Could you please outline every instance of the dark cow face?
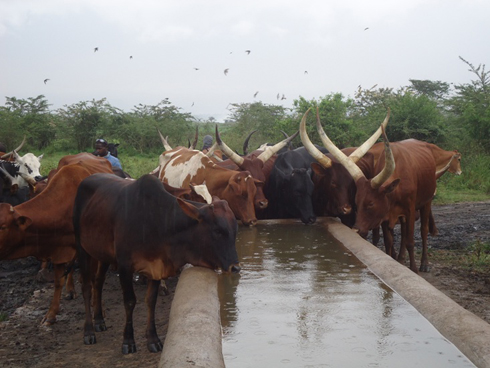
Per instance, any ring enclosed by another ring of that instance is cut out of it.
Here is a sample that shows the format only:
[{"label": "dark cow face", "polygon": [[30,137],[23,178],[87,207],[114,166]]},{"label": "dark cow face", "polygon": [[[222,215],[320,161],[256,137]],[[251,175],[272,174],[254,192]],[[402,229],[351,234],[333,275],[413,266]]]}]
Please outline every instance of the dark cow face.
[{"label": "dark cow face", "polygon": [[294,168],[292,171],[285,184],[286,198],[290,198],[292,205],[288,207],[291,217],[300,218],[303,223],[308,224],[314,223],[317,220],[313,210],[312,202],[311,200],[314,186],[311,177],[311,171],[303,168]]},{"label": "dark cow face", "polygon": [[16,248],[19,243],[23,241],[25,232],[32,222],[30,218],[20,215],[10,204],[0,203],[0,259],[9,259],[9,257]]},{"label": "dark cow face", "polygon": [[354,228],[358,230],[360,235],[365,238],[369,230],[379,227],[383,221],[388,220],[388,217],[390,209],[390,201],[389,196],[399,184],[400,180],[397,179],[382,185],[378,188],[373,188],[371,184],[371,180],[364,177],[362,177],[356,182],[357,188],[356,198],[357,214],[356,221]]},{"label": "dark cow face", "polygon": [[178,202],[184,213],[198,221],[197,228],[193,231],[194,239],[194,244],[200,244],[200,252],[190,252],[191,257],[196,259],[189,260],[191,264],[214,269],[221,269],[225,272],[239,272],[240,268],[235,243],[237,232],[237,222],[234,214],[226,201],[213,197],[212,204],[203,206],[198,209],[192,205],[184,201],[180,200]]},{"label": "dark cow face", "polygon": [[241,170],[250,172],[251,176],[254,178],[257,190],[254,199],[254,204],[255,208],[260,209],[265,209],[268,205],[268,201],[265,197],[263,190],[264,184],[266,179],[263,170],[264,162],[256,157],[252,156],[251,158],[244,158],[243,163],[239,166]]},{"label": "dark cow face", "polygon": [[241,219],[242,223],[247,226],[255,224],[257,220],[255,215],[255,211],[253,198],[255,198],[256,192],[257,190],[254,179],[251,177],[250,173],[246,171],[242,171],[230,177],[227,188],[223,192],[222,198],[228,201],[230,207],[237,218]]}]

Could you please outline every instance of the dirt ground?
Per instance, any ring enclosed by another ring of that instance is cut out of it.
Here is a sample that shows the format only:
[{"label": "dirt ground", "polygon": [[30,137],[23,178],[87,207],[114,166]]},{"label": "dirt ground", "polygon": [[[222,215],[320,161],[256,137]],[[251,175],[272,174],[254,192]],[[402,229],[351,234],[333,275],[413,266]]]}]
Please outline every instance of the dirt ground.
[{"label": "dirt ground", "polygon": [[[157,367],[161,355],[147,352],[145,334],[146,312],[144,301],[146,286],[135,284],[138,301],[134,315],[135,337],[138,351],[134,354],[122,355],[120,351],[124,318],[124,308],[117,274],[110,271],[105,285],[103,297],[106,314],[107,331],[97,334],[97,345],[87,346],[83,344],[83,327],[84,309],[79,284],[75,285],[79,294],[75,300],[62,300],[61,309],[56,323],[51,326],[41,326],[40,322],[47,310],[53,293],[53,284],[35,281],[39,265],[35,259],[27,259],[0,262],[0,314],[8,316],[8,320],[0,323],[0,367],[39,367],[43,368],[64,367]],[[490,202],[479,202],[438,206],[434,206],[433,211],[439,233],[438,237],[429,237],[429,243],[432,251],[464,249],[476,241],[490,242]],[[461,305],[490,323],[490,275],[481,275],[462,270],[443,260],[430,259],[432,270],[420,275]],[[163,342],[168,325],[168,317],[171,303],[177,282],[177,277],[167,283],[170,291],[169,295],[159,295],[157,307],[157,330]]]}]

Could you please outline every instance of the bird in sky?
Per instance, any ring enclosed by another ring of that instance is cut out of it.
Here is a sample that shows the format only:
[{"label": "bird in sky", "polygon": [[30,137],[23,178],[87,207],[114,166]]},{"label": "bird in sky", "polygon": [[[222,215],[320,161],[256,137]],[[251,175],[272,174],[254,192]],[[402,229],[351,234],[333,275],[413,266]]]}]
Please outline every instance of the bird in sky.
[{"label": "bird in sky", "polygon": [[94,50],[94,52],[97,52],[98,51],[98,47],[95,47]]},{"label": "bird in sky", "polygon": [[277,95],[277,100],[279,100],[280,96],[279,92]]},{"label": "bird in sky", "polygon": [[51,79],[44,79],[44,84],[48,84],[46,83]]},{"label": "bird in sky", "polygon": [[259,92],[258,90],[254,95],[254,99],[256,97]]},{"label": "bird in sky", "polygon": [[286,98],[284,94],[282,94],[281,100],[285,100]]},{"label": "bird in sky", "polygon": [[225,77],[228,73],[229,69],[229,68],[228,68],[224,70]]},{"label": "bird in sky", "polygon": [[304,74],[308,74],[308,71],[304,71]]},{"label": "bird in sky", "polygon": [[194,102],[193,101],[191,107],[194,106]]},{"label": "bird in sky", "polygon": [[194,70],[198,71],[200,69],[195,67],[194,66]]},{"label": "bird in sky", "polygon": [[249,55],[251,51],[252,50],[245,50],[245,52]]},{"label": "bird in sky", "polygon": [[363,30],[365,31],[369,29],[369,27],[367,27]]},{"label": "bird in sky", "polygon": [[133,56],[128,57],[131,59],[133,59]]}]

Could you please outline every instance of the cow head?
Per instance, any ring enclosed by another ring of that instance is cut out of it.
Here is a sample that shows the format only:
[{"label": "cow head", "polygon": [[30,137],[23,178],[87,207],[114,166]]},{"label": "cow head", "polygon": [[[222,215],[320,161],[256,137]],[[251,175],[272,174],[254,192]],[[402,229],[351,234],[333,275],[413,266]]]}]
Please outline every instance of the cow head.
[{"label": "cow head", "polygon": [[[44,180],[40,173],[41,159],[43,158],[43,154],[36,156],[32,153],[28,153],[21,157],[15,150],[13,153],[16,162],[19,166],[19,174],[24,174],[29,177],[35,180]],[[21,185],[27,185],[27,183],[18,183]]]},{"label": "cow head", "polygon": [[237,222],[234,214],[227,202],[213,196],[212,203],[199,207],[178,198],[178,204],[186,215],[194,219],[198,222],[193,232],[194,244],[199,244],[199,250],[196,254],[196,246],[193,251],[187,253],[193,258],[187,261],[193,265],[217,269],[221,269],[225,272],[239,272],[240,268],[235,243],[237,232]]},{"label": "cow head", "polygon": [[[248,155],[244,157],[240,156],[232,150],[224,143],[219,134],[217,124],[216,127],[216,141],[222,152],[234,163],[238,166],[239,170],[250,172],[253,178],[256,179],[257,189],[256,195],[254,199],[254,205],[257,210],[262,210],[268,207],[268,201],[265,197],[263,189],[266,179],[264,171],[264,164],[271,159],[275,160],[275,154],[281,149],[290,143],[299,133],[298,132],[273,146],[268,146],[263,152],[258,155]],[[248,147],[248,140],[253,132],[252,132],[246,140],[246,144]]]},{"label": "cow head", "polygon": [[0,259],[11,259],[10,257],[17,247],[23,240],[25,237],[25,230],[31,225],[32,221],[29,217],[20,215],[10,204],[4,203],[0,203]]},{"label": "cow head", "polygon": [[[388,109],[388,114],[376,133],[367,140],[358,148],[348,156],[334,145],[321,126],[317,110],[317,129],[323,143],[333,156],[350,174],[356,185],[356,190],[355,203],[357,210],[356,222],[354,226],[359,232],[361,236],[366,236],[368,231],[380,225],[382,221],[386,219],[389,209],[389,202],[388,195],[395,189],[399,182],[399,179],[387,182],[388,178],[392,175],[395,169],[395,163],[385,131],[385,127],[388,122],[390,113]],[[379,137],[378,130],[383,137],[385,144],[385,157],[383,169],[373,179],[368,179],[363,172],[356,164],[367,152]],[[327,159],[325,155],[321,155],[310,147],[313,153],[312,155],[324,166],[332,167],[332,160]],[[307,111],[302,120],[300,130],[303,144],[313,146],[307,137],[305,128]]]},{"label": "cow head", "polygon": [[230,207],[237,218],[241,220],[244,225],[254,225],[257,220],[255,214],[254,204],[253,200],[255,197],[257,189],[255,182],[250,173],[245,171],[234,173],[229,179],[228,184],[222,193],[222,198],[228,201]]}]

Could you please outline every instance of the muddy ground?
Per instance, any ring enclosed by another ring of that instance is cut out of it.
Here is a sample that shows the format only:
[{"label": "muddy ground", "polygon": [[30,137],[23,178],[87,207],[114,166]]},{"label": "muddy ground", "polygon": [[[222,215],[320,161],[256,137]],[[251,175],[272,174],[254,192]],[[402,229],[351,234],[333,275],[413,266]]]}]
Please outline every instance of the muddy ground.
[{"label": "muddy ground", "polygon": [[[76,284],[78,295],[75,300],[62,300],[61,310],[56,324],[49,326],[41,326],[40,322],[47,310],[53,293],[53,284],[35,281],[39,263],[33,259],[0,262],[0,314],[8,317],[8,321],[0,322],[0,367],[40,367],[44,368],[63,367],[157,367],[161,355],[149,353],[146,348],[145,338],[146,308],[144,304],[144,295],[146,286],[135,284],[138,301],[134,315],[135,337],[138,350],[135,354],[122,355],[120,350],[124,317],[124,308],[117,274],[110,271],[104,290],[103,298],[106,311],[106,323],[108,330],[102,333],[97,333],[97,344],[92,346],[84,346],[82,329],[84,314],[83,300],[80,294],[80,285]],[[479,202],[437,206],[432,209],[439,232],[438,237],[429,237],[429,243],[434,252],[438,250],[458,250],[466,248],[476,241],[490,242],[490,202]],[[490,280],[488,276],[472,273],[453,266],[443,259],[435,261],[435,256],[431,261],[432,272],[420,275],[461,305],[490,323]],[[168,325],[168,316],[177,278],[168,281],[170,295],[159,295],[157,307],[157,330],[163,342]]]}]

